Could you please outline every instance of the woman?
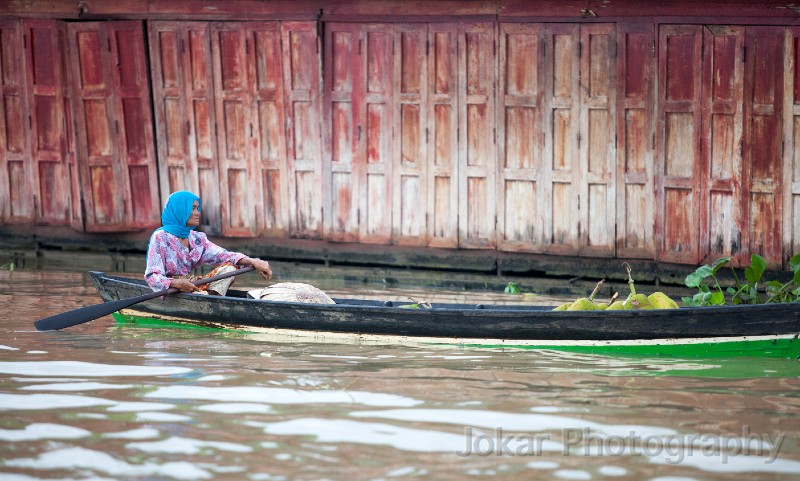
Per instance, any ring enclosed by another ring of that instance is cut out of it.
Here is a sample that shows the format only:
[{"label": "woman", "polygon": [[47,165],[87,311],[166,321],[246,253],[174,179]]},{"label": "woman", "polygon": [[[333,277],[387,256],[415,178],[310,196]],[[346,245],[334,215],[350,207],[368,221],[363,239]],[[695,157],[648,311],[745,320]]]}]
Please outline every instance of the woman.
[{"label": "woman", "polygon": [[152,233],[148,247],[145,280],[153,290],[157,291],[173,287],[185,292],[211,293],[224,296],[234,277],[231,277],[202,286],[195,286],[190,280],[200,278],[189,274],[196,266],[203,264],[211,264],[220,266],[204,277],[208,277],[237,269],[236,266],[252,266],[267,280],[271,279],[272,272],[268,262],[260,259],[248,257],[241,253],[229,251],[211,242],[204,233],[193,231],[199,226],[201,205],[199,197],[189,191],[178,191],[171,194],[162,213],[162,227]]}]

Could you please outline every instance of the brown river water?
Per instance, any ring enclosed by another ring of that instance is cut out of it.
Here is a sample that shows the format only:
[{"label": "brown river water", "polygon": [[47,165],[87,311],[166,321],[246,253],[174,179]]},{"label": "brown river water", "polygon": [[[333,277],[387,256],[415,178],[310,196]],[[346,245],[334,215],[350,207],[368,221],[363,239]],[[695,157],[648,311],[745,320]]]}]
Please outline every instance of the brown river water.
[{"label": "brown river water", "polygon": [[[508,349],[282,342],[246,334],[121,324],[108,317],[57,332],[36,332],[32,323],[36,319],[101,301],[82,271],[0,270],[0,481],[65,480],[461,480],[493,478],[519,480],[632,480],[667,481],[800,479],[800,362],[788,359],[703,359],[629,358]],[[316,285],[333,295],[463,300],[464,292],[412,288],[352,285],[320,280]],[[473,302],[503,301],[509,295],[473,292],[468,295]]]}]

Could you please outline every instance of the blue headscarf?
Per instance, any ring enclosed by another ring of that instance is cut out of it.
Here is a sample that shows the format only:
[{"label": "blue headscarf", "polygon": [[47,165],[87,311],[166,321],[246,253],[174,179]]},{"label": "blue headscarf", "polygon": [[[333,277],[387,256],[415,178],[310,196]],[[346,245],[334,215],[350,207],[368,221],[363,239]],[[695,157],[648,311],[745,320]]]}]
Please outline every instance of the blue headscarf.
[{"label": "blue headscarf", "polygon": [[200,207],[200,200],[198,196],[191,192],[187,191],[176,191],[169,196],[165,207],[162,213],[162,225],[161,229],[180,238],[187,238],[192,230],[196,226],[188,227],[186,225],[191,215],[193,208],[193,202],[198,201],[198,211]]}]

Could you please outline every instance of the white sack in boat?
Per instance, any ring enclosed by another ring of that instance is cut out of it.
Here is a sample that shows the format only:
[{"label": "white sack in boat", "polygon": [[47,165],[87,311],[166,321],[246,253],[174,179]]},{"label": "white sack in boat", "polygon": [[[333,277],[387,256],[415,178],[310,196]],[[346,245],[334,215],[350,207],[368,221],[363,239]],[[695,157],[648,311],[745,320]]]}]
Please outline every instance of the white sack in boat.
[{"label": "white sack in boat", "polygon": [[302,283],[285,282],[274,284],[265,288],[248,291],[248,295],[255,299],[275,301],[328,304],[335,304],[335,302],[323,291],[311,285]]}]

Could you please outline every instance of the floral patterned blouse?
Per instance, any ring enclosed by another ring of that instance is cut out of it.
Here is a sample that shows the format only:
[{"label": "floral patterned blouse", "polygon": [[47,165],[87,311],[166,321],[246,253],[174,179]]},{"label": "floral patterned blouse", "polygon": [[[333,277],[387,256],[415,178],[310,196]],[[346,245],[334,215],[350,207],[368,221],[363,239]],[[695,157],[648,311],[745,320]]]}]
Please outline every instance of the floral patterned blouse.
[{"label": "floral patterned blouse", "polygon": [[216,265],[226,262],[234,264],[246,256],[241,253],[228,251],[208,240],[206,233],[191,231],[189,235],[189,249],[183,246],[178,237],[160,229],[155,231],[151,237],[147,255],[147,264],[144,277],[148,285],[155,291],[169,288],[171,281],[170,277],[187,275],[197,266],[203,264],[212,264]]}]

